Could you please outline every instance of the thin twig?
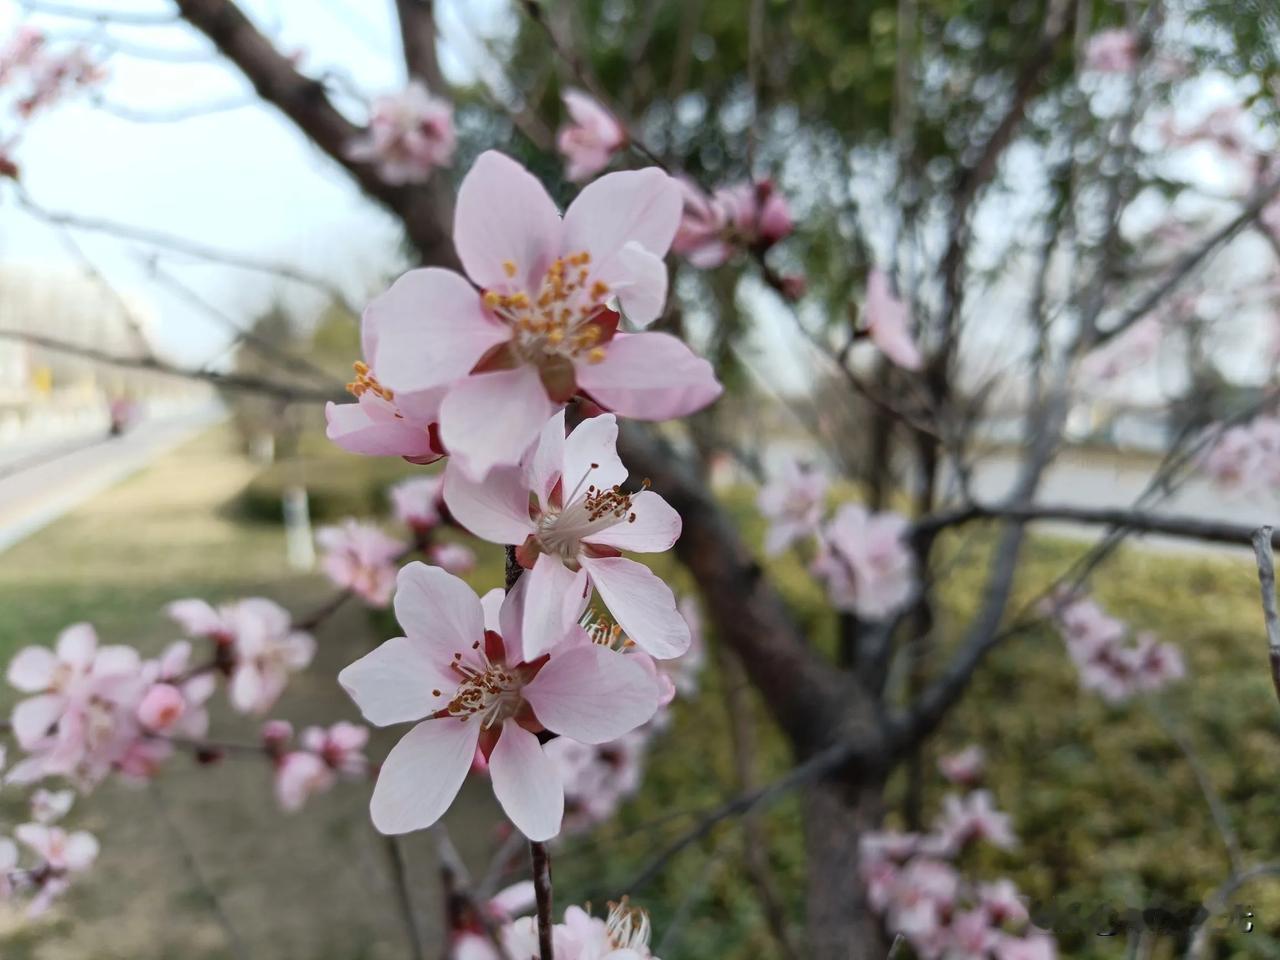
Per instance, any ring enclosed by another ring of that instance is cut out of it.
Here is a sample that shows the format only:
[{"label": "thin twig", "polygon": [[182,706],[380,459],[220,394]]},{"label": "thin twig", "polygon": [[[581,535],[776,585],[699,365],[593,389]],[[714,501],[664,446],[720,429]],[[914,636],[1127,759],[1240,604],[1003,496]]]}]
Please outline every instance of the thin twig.
[{"label": "thin twig", "polygon": [[540,955],[540,960],[554,960],[553,935],[553,904],[550,856],[545,843],[530,841],[530,848],[532,867],[532,874],[535,890],[537,921]]},{"label": "thin twig", "polygon": [[1182,732],[1154,698],[1148,698],[1148,704],[1157,720],[1182,753],[1193,773],[1228,856],[1230,876],[1240,875],[1245,869],[1244,853],[1230,817],[1229,812],[1209,773],[1188,737]]},{"label": "thin twig", "polygon": [[395,836],[383,836],[383,841],[390,872],[395,890],[397,906],[410,948],[412,960],[425,960],[426,954],[424,945],[414,912],[409,886],[407,867],[400,845],[400,839]]},{"label": "thin twig", "polygon": [[250,955],[215,892],[202,871],[194,853],[170,813],[157,783],[153,781],[150,789],[158,814],[182,859],[188,873],[225,936],[231,952],[240,960],[246,960]]},{"label": "thin twig", "polygon": [[1257,564],[1265,626],[1267,636],[1271,674],[1278,698],[1280,698],[1280,617],[1277,613],[1275,573],[1273,555],[1273,532],[1271,527],[1263,525],[1252,534],[1252,540]]}]

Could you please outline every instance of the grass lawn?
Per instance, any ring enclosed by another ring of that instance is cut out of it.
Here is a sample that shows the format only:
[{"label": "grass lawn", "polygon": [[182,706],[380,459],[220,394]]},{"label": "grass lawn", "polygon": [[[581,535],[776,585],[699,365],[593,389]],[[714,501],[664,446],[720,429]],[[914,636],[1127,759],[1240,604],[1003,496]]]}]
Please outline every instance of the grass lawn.
[{"label": "grass lawn", "polygon": [[[203,769],[177,757],[154,791],[108,784],[83,803],[76,822],[101,832],[103,860],[62,909],[31,926],[13,917],[0,918],[0,952],[6,960],[61,958],[149,960],[232,956],[206,894],[212,889],[252,956],[317,960],[406,956],[378,842],[367,822],[365,787],[345,784],[291,818],[275,811],[267,771],[254,759]],[[1223,878],[1228,864],[1191,770],[1146,703],[1113,708],[1080,691],[1057,636],[1039,628],[999,648],[929,756],[976,740],[991,756],[991,787],[1023,840],[1016,852],[981,851],[973,867],[991,878],[1008,874],[1033,898],[1118,907],[1201,901]],[[0,657],[29,642],[48,643],[66,623],[91,618],[106,642],[133,642],[150,650],[177,635],[159,609],[177,596],[273,595],[295,610],[308,610],[330,593],[318,578],[287,573],[280,526],[246,520],[234,505],[257,471],[233,453],[229,431],[207,434],[0,557]],[[1113,612],[1180,645],[1192,677],[1165,695],[1162,706],[1199,749],[1250,859],[1267,860],[1280,852],[1280,807],[1275,786],[1280,765],[1279,712],[1267,673],[1253,567],[1245,556],[1179,558],[1129,549],[1096,574],[1097,595]],[[555,866],[561,904],[621,890],[658,849],[737,788],[728,755],[723,683],[711,667],[700,698],[677,705],[675,727],[653,745],[644,791],[613,821],[590,836],[566,839]],[[652,909],[663,960],[759,960],[776,956],[744,872],[741,829],[729,822],[673,861],[667,874],[635,898]],[[320,632],[321,655],[272,714],[302,722],[355,717],[333,679],[338,669],[391,630],[386,621],[349,606]],[[976,529],[943,545],[947,565],[939,658],[977,601],[989,538]],[[767,812],[768,854],[795,917],[802,915],[802,867],[798,804],[787,798]],[[1280,956],[1280,883],[1261,881],[1240,896],[1254,910],[1255,930],[1219,937],[1219,957]],[[819,592],[793,558],[769,564],[817,644],[830,643],[834,627]],[[478,864],[492,843],[493,806],[482,783],[449,815],[455,839]],[[1028,550],[1018,582],[1027,598],[1083,549],[1077,544],[1041,537]],[[430,842],[418,835],[407,846],[422,925],[430,932],[440,911]],[[760,712],[756,732],[758,777],[784,771],[789,759]],[[382,484],[389,468],[343,457],[328,468],[370,503],[368,468]],[[1113,939],[1077,935],[1061,939],[1063,957],[1119,957],[1124,948]],[[213,728],[229,739],[252,738],[253,726],[219,711]],[[481,589],[500,581],[499,555],[489,550],[474,580]],[[761,533],[744,496],[733,499],[750,537]],[[929,780],[926,810],[936,810],[945,789],[937,777]],[[1150,955],[1171,958],[1174,944],[1165,937]],[[311,465],[308,478],[326,483],[324,465]],[[194,856],[202,881],[195,880],[182,845]],[[378,758],[394,738],[381,737],[372,750]],[[665,565],[682,591],[690,584]]]}]

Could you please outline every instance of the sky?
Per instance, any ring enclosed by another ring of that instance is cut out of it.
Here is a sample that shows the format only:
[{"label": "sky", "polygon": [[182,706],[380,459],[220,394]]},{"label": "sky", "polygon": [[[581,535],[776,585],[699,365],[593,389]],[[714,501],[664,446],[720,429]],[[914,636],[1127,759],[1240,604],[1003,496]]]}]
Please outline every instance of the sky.
[{"label": "sky", "polygon": [[[195,30],[180,26],[110,28],[122,48],[109,59],[109,78],[101,90],[103,102],[149,115],[243,101],[240,108],[167,122],[129,120],[80,99],[58,105],[32,123],[18,150],[25,191],[44,209],[110,220],[197,240],[202,244],[265,259],[289,262],[337,283],[352,302],[361,303],[403,264],[399,229],[390,217],[361,195],[338,166],[316,150],[271,108],[254,102],[247,82]],[[283,51],[303,50],[303,66],[312,76],[340,66],[355,87],[371,96],[398,88],[404,80],[391,4],[358,0],[250,0],[241,4]],[[149,276],[142,245],[78,230],[74,240],[112,285],[151,304],[157,348],[182,363],[200,363],[217,354],[231,336],[224,321],[210,317]],[[279,296],[301,311],[317,306],[318,296],[303,287],[263,275],[179,257],[164,258],[159,266],[233,319],[251,317]],[[55,283],[60,271],[85,269],[67,245],[66,231],[48,226],[7,199],[0,200],[0,264],[46,272]],[[447,0],[438,4],[442,68],[452,82],[470,82],[480,54],[474,36],[504,29],[505,5],[501,0]],[[34,14],[24,18],[58,37],[94,39],[99,29],[95,22]],[[165,12],[171,8],[161,0],[70,0],[81,9]],[[12,0],[0,0],[0,38],[24,19],[22,6]]]},{"label": "sky", "polygon": [[[101,96],[108,110],[81,99],[63,103],[36,119],[18,149],[25,191],[42,207],[173,234],[243,255],[293,264],[339,285],[351,303],[362,305],[404,267],[400,229],[391,217],[361,195],[347,176],[271,108],[255,100],[246,80],[191,28],[178,26],[109,28],[117,46]],[[273,277],[183,257],[164,257],[159,266],[214,307],[218,318],[198,308],[152,277],[142,254],[149,248],[107,236],[52,227],[18,208],[7,191],[0,190],[0,267],[48,274],[50,283],[85,264],[68,245],[68,235],[111,284],[133,300],[148,303],[156,347],[179,363],[197,365],[225,356],[225,346],[234,336],[227,323],[245,324],[279,297],[303,315],[322,301],[313,290]],[[365,99],[399,88],[405,82],[391,0],[241,0],[241,5],[284,52],[301,52],[303,68],[314,77],[337,69]],[[508,0],[443,0],[437,3],[442,67],[451,83],[472,83],[488,58],[476,37],[504,35],[516,24]],[[770,295],[747,288],[743,297],[762,320],[754,330],[758,375],[772,390],[802,390],[813,381],[814,358]],[[62,38],[101,39],[95,21],[25,13],[20,0],[0,0],[0,38],[25,19]],[[990,342],[979,354],[1007,358],[1007,328],[997,318],[1017,307],[991,295],[986,302],[994,319],[976,327]],[[81,9],[169,12],[167,0],[58,0]],[[112,113],[114,105],[145,116],[231,103],[241,107],[170,122],[142,122]],[[1253,375],[1265,373],[1255,338],[1240,336],[1236,367]],[[1193,93],[1189,113],[1198,114],[1233,92],[1209,86]],[[1165,390],[1158,370],[1151,377],[1130,379],[1129,386],[1150,401]],[[1211,189],[1223,188],[1221,165],[1192,157],[1200,178]],[[997,233],[1006,230],[1007,211],[996,203],[987,210]],[[364,120],[358,100],[344,101],[354,120]],[[1264,251],[1246,260],[1270,264]]]}]

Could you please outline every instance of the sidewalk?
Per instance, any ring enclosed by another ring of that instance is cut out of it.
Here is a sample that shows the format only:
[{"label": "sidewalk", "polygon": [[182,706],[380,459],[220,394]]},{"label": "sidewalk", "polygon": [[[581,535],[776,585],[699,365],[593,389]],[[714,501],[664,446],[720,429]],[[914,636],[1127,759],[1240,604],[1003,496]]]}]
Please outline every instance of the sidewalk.
[{"label": "sidewalk", "polygon": [[19,449],[0,453],[0,554],[77,506],[129,476],[194,435],[227,417],[225,409],[218,403],[194,411],[143,423],[119,437],[109,437],[102,433],[86,434],[79,438],[61,437],[41,447],[28,444]]}]

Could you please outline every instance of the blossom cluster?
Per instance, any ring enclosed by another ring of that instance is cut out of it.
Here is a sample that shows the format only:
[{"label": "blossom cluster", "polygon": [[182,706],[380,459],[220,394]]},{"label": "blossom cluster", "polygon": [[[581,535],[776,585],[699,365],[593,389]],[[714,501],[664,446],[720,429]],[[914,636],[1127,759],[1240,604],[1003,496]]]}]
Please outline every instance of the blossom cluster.
[{"label": "blossom cluster", "polygon": [[18,127],[14,130],[0,129],[0,178],[17,178],[18,167],[13,155],[22,127],[37,114],[75,92],[100,83],[106,75],[103,68],[91,58],[86,48],[78,45],[62,52],[51,49],[46,35],[36,27],[22,26],[0,48],[0,98],[7,102]]},{"label": "blossom cluster", "polygon": [[401,185],[425,181],[435,169],[450,165],[456,145],[451,105],[446,101],[432,95],[421,81],[413,80],[401,92],[376,99],[372,107],[368,128],[347,146],[346,155],[351,160],[375,164],[379,176],[388,184]]},{"label": "blossom cluster", "polygon": [[1071,658],[1078,671],[1082,688],[1096,693],[1109,703],[1120,704],[1136,695],[1156,692],[1185,675],[1185,667],[1180,651],[1172,644],[1158,641],[1153,634],[1144,632],[1133,636],[1125,623],[1109,615],[1093,599],[1078,595],[1060,596],[1047,601],[1046,608],[1059,628]]},{"label": "blossom cluster", "polygon": [[[865,834],[861,840],[859,869],[871,907],[883,916],[889,932],[903,936],[921,960],[1051,960],[1057,954],[1053,939],[1030,925],[1027,909],[1010,879],[976,883],[957,862],[972,845],[985,842],[1007,850],[1017,845],[1008,816],[996,810],[990,792],[980,789],[964,794],[951,793],[944,797],[943,808],[927,834],[882,831]],[[981,776],[980,753],[971,750],[942,762],[944,771],[962,771],[966,784],[977,783]]]},{"label": "blossom cluster", "polygon": [[67,831],[58,824],[74,804],[74,791],[49,791],[41,789],[32,794],[30,806],[31,820],[14,827],[13,838],[0,837],[0,901],[26,897],[28,916],[36,916],[46,911],[54,901],[69,889],[73,876],[90,869],[99,854],[99,844],[95,836],[85,831]]},{"label": "blossom cluster", "polygon": [[915,560],[905,537],[909,524],[903,516],[892,512],[872,513],[856,503],[842,504],[824,524],[828,481],[819,470],[787,460],[774,480],[761,489],[756,504],[770,524],[765,539],[766,552],[776,554],[792,545],[815,542],[818,550],[810,565],[811,573],[824,583],[830,602],[838,609],[871,620],[883,620],[906,606],[915,591]]},{"label": "blossom cluster", "polygon": [[1213,481],[1226,490],[1247,495],[1256,495],[1276,489],[1280,484],[1280,418],[1270,415],[1255,417],[1251,422],[1229,427],[1221,431],[1206,448],[1200,460],[1201,469]]},{"label": "blossom cluster", "polygon": [[[611,904],[606,918],[595,917],[587,910],[575,905],[566,909],[562,922],[552,925],[553,954],[559,960],[658,960],[650,951],[651,926],[645,910],[631,906],[624,897],[622,902]],[[490,937],[478,922],[471,927],[454,933],[451,955],[458,960],[501,960],[505,957],[522,960],[539,956],[539,933],[535,917],[528,916],[510,920],[511,905],[525,898],[532,899],[532,884],[523,884],[504,892],[488,905],[491,919],[500,921]]]}]

